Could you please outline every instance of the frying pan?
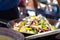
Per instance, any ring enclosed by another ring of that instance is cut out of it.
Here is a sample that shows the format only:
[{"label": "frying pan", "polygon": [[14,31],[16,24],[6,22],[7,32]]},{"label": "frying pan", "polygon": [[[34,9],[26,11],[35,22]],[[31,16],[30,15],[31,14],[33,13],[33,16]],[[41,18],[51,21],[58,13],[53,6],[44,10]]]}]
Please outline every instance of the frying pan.
[{"label": "frying pan", "polygon": [[[33,36],[33,34],[22,33],[26,35],[27,34],[27,36],[25,36],[25,39],[35,39],[35,38],[47,36],[52,35],[59,33],[60,33],[60,25],[59,27],[60,24],[57,26],[56,27],[58,28],[56,30],[45,32],[37,34],[34,34]],[[23,20],[19,18],[15,20],[13,20],[7,23],[1,22],[2,23],[6,24],[10,30],[12,28],[14,24],[19,22]],[[56,25],[57,25],[59,23],[60,23],[60,22],[56,20],[50,19],[47,20],[51,23],[49,24]]]},{"label": "frying pan", "polygon": [[[59,33],[60,33],[60,25],[59,27],[60,23],[58,26],[56,26],[57,29],[53,31],[50,31],[37,34],[30,34],[24,33],[22,34],[26,34],[28,35],[24,37],[27,39],[35,39],[35,38],[47,36],[52,35]],[[7,27],[11,29],[15,23],[17,23],[23,20],[19,18],[20,19],[13,20],[9,22],[7,26],[9,26]],[[51,23],[49,24],[56,25],[59,23],[57,20],[49,19],[47,20]]]}]

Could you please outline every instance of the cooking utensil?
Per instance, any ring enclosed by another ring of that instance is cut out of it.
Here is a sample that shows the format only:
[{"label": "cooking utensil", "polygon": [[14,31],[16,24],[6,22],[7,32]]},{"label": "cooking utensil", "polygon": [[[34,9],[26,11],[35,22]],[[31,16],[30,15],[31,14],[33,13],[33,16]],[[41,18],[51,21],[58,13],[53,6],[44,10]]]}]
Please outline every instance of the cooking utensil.
[{"label": "cooking utensil", "polygon": [[[56,30],[44,32],[42,33],[32,35],[30,34],[24,33],[28,35],[24,38],[28,39],[32,39],[40,37],[42,37],[55,34],[60,33],[60,29],[58,27]],[[14,24],[19,22],[23,19],[15,19],[17,20],[13,20],[8,23],[8,27],[11,28],[12,28]],[[49,19],[48,19],[50,23],[50,24],[55,25],[57,24],[55,23],[59,22],[57,20]]]}]

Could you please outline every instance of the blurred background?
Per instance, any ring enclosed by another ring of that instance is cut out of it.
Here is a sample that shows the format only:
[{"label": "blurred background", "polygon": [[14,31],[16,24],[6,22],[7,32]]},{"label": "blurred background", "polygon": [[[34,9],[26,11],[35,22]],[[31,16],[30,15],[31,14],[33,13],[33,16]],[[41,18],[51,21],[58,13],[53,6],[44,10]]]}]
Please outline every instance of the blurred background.
[{"label": "blurred background", "polygon": [[[58,20],[60,17],[60,0],[22,0],[19,5],[18,10],[19,8],[19,12],[22,12],[19,14],[23,14],[23,13],[28,16],[29,16],[29,15],[28,11],[32,11],[35,12],[36,15],[41,14],[47,18],[54,19]],[[23,3],[22,4],[22,2],[23,2]],[[20,16],[21,18],[21,15]]]}]

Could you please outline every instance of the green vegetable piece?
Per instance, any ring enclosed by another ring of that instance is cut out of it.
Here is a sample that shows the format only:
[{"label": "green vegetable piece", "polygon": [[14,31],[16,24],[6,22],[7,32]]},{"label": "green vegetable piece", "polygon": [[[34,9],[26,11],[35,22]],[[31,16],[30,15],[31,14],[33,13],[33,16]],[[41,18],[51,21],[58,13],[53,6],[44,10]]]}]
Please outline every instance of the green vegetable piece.
[{"label": "green vegetable piece", "polygon": [[56,27],[54,26],[51,27],[52,30],[56,30]]}]

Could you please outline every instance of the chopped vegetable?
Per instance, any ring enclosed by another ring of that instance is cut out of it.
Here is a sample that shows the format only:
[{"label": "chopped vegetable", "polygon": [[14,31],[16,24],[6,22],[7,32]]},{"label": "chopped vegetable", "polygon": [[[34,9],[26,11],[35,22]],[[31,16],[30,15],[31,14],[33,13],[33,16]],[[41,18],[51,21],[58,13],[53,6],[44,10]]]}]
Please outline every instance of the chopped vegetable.
[{"label": "chopped vegetable", "polygon": [[56,28],[57,27],[53,26],[52,25],[51,30],[56,30]]},{"label": "chopped vegetable", "polygon": [[33,17],[28,17],[27,19],[20,22],[18,26],[17,24],[17,28],[15,25],[13,29],[18,31],[21,32],[25,32],[31,34],[35,34],[47,31],[56,30],[56,27],[51,25],[50,27],[50,24],[46,21],[47,20],[41,17],[38,18],[37,16],[31,16]]}]

